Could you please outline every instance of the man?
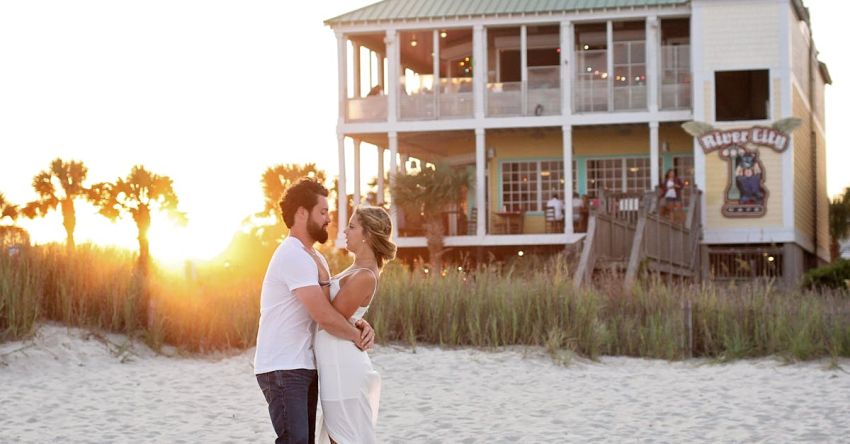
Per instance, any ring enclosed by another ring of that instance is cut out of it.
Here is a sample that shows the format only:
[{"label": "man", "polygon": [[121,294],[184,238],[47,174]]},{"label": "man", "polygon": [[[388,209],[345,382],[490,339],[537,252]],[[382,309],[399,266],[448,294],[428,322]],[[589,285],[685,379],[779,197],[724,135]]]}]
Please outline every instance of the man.
[{"label": "man", "polygon": [[[374,341],[374,332],[366,321],[353,325],[334,309],[322,290],[323,285],[327,287],[329,274],[327,262],[312,246],[316,242],[324,243],[328,237],[326,228],[330,221],[328,214],[327,190],[315,180],[304,178],[287,190],[280,204],[284,222],[290,229],[290,234],[277,248],[269,264],[262,286],[260,316],[254,367],[257,380],[267,402],[272,423],[277,436],[276,443],[313,443],[315,439],[315,426],[318,395],[318,381],[313,350],[313,335],[316,323],[334,336],[352,341],[361,349],[368,349]],[[321,271],[316,262],[323,264]]]},{"label": "man", "polygon": [[547,201],[546,206],[548,208],[554,208],[554,220],[559,221],[563,220],[564,214],[564,204],[559,198],[558,194],[553,194],[551,199]]}]

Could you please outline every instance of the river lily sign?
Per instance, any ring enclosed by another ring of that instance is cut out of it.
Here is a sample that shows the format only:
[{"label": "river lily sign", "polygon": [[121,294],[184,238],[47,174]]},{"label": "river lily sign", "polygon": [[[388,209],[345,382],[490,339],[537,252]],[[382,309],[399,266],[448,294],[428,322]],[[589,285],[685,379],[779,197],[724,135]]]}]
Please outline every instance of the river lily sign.
[{"label": "river lily sign", "polygon": [[766,213],[769,191],[765,185],[766,171],[760,159],[759,148],[768,148],[780,153],[789,147],[790,133],[802,122],[797,118],[788,118],[776,122],[770,127],[759,126],[742,129],[717,129],[704,122],[689,122],[682,125],[687,132],[695,137],[706,155],[717,151],[720,158],[726,161],[728,174],[726,187],[724,191],[724,202],[721,209],[723,215],[730,218],[761,217]]}]

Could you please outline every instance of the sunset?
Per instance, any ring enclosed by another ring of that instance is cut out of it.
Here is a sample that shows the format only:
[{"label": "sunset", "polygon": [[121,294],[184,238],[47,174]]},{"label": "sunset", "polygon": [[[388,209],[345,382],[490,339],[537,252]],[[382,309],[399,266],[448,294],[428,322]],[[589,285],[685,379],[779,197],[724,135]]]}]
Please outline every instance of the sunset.
[{"label": "sunset", "polygon": [[333,0],[299,3],[265,0],[35,0],[0,3],[0,364],[0,442],[294,442],[305,443],[448,442],[831,442],[846,439],[850,380],[850,135],[842,123],[850,108],[850,72],[843,5],[829,0]]}]

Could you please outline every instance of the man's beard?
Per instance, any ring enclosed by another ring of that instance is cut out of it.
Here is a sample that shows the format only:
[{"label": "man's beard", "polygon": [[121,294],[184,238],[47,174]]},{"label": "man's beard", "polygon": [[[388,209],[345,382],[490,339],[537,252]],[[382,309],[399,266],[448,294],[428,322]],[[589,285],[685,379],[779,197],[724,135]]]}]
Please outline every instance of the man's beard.
[{"label": "man's beard", "polygon": [[321,244],[325,243],[328,239],[329,235],[326,229],[326,226],[319,225],[311,220],[308,220],[307,229],[308,234],[317,242]]}]

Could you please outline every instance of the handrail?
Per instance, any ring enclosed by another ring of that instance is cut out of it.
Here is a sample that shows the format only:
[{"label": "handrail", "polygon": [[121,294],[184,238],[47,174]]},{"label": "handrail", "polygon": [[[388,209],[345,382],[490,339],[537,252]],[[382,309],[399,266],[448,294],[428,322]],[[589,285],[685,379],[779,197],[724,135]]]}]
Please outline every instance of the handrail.
[{"label": "handrail", "polygon": [[594,240],[596,236],[597,217],[599,210],[596,208],[591,208],[589,214],[588,226],[580,259],[574,278],[573,282],[575,290],[581,288],[584,282],[589,282],[593,272],[598,254],[594,245]]}]

